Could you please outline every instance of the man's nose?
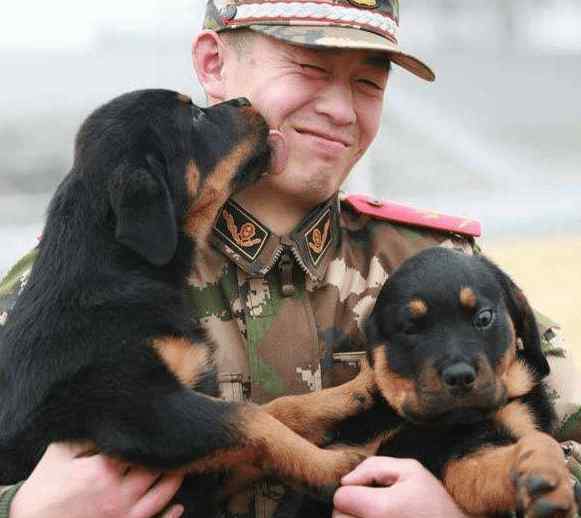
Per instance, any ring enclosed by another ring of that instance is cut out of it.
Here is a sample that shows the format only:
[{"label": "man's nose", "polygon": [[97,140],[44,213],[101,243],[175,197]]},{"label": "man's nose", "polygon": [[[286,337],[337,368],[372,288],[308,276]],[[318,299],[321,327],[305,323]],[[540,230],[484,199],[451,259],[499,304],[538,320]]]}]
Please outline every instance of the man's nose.
[{"label": "man's nose", "polygon": [[328,116],[336,125],[343,126],[354,124],[357,120],[357,116],[354,105],[353,93],[350,86],[342,82],[337,81],[333,81],[320,91],[315,106],[317,113]]}]

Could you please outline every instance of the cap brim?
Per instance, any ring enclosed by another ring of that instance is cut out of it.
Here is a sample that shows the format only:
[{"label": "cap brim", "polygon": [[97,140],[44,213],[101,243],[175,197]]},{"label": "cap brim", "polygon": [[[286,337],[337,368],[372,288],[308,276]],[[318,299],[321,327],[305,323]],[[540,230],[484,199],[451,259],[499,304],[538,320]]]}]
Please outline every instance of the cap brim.
[{"label": "cap brim", "polygon": [[386,53],[391,61],[417,76],[430,82],[435,80],[435,75],[431,68],[416,57],[404,52],[395,44],[380,35],[364,30],[351,27],[334,26],[298,25],[275,25],[255,24],[246,27],[253,30],[292,44],[296,44],[309,47],[324,47],[374,50]]}]

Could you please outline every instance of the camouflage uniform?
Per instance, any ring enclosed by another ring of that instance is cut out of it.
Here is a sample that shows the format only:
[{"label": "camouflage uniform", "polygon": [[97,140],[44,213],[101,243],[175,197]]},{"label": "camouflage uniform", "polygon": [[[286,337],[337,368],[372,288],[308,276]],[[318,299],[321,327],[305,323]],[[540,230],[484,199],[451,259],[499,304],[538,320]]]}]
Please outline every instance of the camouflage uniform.
[{"label": "camouflage uniform", "polygon": [[[436,245],[459,248],[470,254],[477,249],[472,237],[464,233],[468,222],[459,219],[442,222],[443,216],[433,213],[402,214],[402,208],[392,204],[383,205],[371,199],[354,197],[341,201],[334,197],[310,213],[292,233],[281,238],[231,200],[219,213],[212,237],[213,247],[200,257],[190,278],[190,294],[195,318],[202,323],[219,345],[218,360],[222,392],[230,399],[250,399],[261,404],[283,394],[298,394],[342,383],[355,375],[365,345],[360,325],[369,313],[381,286],[396,267],[406,258],[427,247]],[[272,483],[265,483],[256,489],[233,500],[225,517],[265,518],[272,515],[283,493],[282,488]],[[544,340],[554,371],[551,380],[562,392],[570,379],[564,348],[557,341],[556,329],[541,317],[540,323]],[[34,250],[16,265],[0,285],[0,312],[4,321],[27,277],[35,256]],[[564,421],[564,430],[571,439],[581,430],[570,410],[579,403],[559,399],[557,403]],[[413,219],[413,225],[400,222]]]}]

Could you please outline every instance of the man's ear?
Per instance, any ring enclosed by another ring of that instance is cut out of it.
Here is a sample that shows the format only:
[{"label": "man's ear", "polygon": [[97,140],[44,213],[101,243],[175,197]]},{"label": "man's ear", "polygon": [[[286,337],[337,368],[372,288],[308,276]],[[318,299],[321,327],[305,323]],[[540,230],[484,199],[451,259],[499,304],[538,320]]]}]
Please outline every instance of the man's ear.
[{"label": "man's ear", "polygon": [[154,169],[164,167],[155,159],[149,155],[146,159],[147,165],[135,166],[125,162],[118,166],[113,173],[108,184],[110,202],[115,218],[115,236],[118,241],[143,257],[153,265],[162,266],[168,263],[173,257],[176,251],[178,234],[174,206],[166,183],[162,174],[156,174]]},{"label": "man's ear", "polygon": [[226,100],[226,90],[224,68],[224,64],[226,56],[226,49],[222,40],[215,31],[204,30],[194,40],[192,46],[192,58],[193,66],[199,81],[207,95],[213,103]]},{"label": "man's ear", "polygon": [[521,339],[523,346],[522,355],[527,363],[534,369],[540,378],[547,376],[550,372],[550,367],[542,350],[541,340],[534,312],[523,292],[499,267],[483,256],[478,256],[492,271],[503,289],[505,302],[512,320],[514,324],[517,337]]}]

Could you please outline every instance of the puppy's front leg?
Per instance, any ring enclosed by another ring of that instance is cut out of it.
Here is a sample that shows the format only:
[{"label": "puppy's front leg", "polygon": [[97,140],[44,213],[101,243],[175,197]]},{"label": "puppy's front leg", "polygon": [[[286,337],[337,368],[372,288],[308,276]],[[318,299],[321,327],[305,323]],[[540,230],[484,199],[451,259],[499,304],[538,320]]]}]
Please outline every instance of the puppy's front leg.
[{"label": "puppy's front leg", "polygon": [[265,411],[304,438],[317,445],[325,445],[333,439],[330,433],[335,426],[343,420],[349,417],[354,416],[368,409],[373,405],[374,399],[373,395],[376,390],[374,373],[370,367],[364,367],[358,375],[352,380],[336,387],[325,389],[321,391],[302,395],[280,397],[262,406]]},{"label": "puppy's front leg", "polygon": [[296,433],[258,406],[243,403],[238,405],[227,418],[236,424],[237,441],[228,448],[219,449],[189,465],[187,470],[194,473],[200,473],[216,471],[235,471],[241,468],[250,478],[273,476],[298,487],[326,497],[331,496],[339,485],[341,477],[353,469],[366,457],[365,452],[356,448],[334,449],[327,450],[319,448]]},{"label": "puppy's front leg", "polygon": [[577,510],[573,488],[560,446],[550,435],[540,432],[533,432],[524,436],[514,445],[498,447],[485,447],[479,451],[468,456],[448,463],[444,473],[444,484],[457,503],[469,514],[480,515],[488,515],[497,512],[518,509],[523,511],[525,516],[547,518],[551,517],[568,518],[576,516]]}]

